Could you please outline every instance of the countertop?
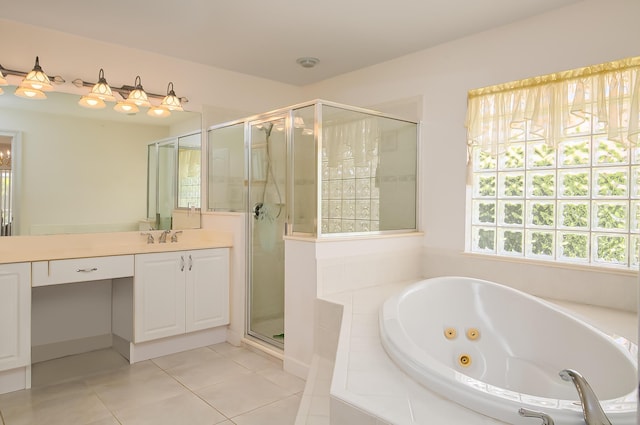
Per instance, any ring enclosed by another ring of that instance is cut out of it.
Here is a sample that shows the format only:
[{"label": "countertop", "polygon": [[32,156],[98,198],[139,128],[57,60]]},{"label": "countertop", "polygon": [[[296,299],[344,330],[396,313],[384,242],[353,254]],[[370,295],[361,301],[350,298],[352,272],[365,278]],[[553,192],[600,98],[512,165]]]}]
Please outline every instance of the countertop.
[{"label": "countertop", "polygon": [[178,251],[200,249],[232,247],[232,234],[203,229],[187,229],[178,235],[178,242],[171,243],[169,234],[166,243],[158,243],[159,238],[162,231],[152,231],[155,240],[154,244],[147,244],[147,237],[138,232],[126,232],[54,235],[20,236],[4,237],[0,238],[0,264],[80,258]]}]

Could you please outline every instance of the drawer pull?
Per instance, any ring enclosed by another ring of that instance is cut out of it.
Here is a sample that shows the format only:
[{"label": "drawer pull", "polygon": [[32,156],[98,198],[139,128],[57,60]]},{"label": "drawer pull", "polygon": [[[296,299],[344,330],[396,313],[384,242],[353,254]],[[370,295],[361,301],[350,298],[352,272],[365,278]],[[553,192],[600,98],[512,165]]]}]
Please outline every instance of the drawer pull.
[{"label": "drawer pull", "polygon": [[76,272],[83,273],[87,273],[96,271],[99,269],[96,267],[92,267],[94,268],[81,269],[77,269]]}]

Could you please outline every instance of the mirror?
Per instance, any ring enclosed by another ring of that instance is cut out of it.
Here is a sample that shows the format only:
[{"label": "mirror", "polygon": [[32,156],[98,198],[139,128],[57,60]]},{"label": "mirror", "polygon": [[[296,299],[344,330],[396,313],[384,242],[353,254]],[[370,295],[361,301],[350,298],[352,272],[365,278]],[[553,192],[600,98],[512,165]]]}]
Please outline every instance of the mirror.
[{"label": "mirror", "polygon": [[14,194],[13,202],[16,213],[13,218],[12,235],[107,232],[112,231],[136,231],[147,216],[147,147],[151,142],[201,131],[201,114],[196,112],[174,112],[167,118],[155,118],[146,115],[146,108],[135,115],[120,114],[112,109],[112,104],[98,110],[84,108],[78,105],[79,95],[49,91],[45,100],[27,100],[13,95],[14,87],[3,87],[5,93],[0,98],[0,134],[18,134],[20,159],[13,161],[13,173],[21,184],[20,190]]}]

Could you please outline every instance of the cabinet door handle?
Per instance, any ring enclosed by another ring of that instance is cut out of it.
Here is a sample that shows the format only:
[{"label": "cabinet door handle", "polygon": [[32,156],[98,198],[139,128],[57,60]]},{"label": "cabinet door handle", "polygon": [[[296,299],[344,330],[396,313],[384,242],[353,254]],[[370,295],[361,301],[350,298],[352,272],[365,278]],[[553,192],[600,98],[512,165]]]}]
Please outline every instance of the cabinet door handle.
[{"label": "cabinet door handle", "polygon": [[192,257],[193,256],[189,255],[189,271],[193,270],[192,269],[193,263]]},{"label": "cabinet door handle", "polygon": [[94,268],[78,269],[77,268],[76,272],[83,273],[87,273],[96,271],[99,269],[96,267],[92,267]]},{"label": "cabinet door handle", "polygon": [[181,266],[180,271],[184,271],[185,265],[185,263],[184,256],[181,256]]}]

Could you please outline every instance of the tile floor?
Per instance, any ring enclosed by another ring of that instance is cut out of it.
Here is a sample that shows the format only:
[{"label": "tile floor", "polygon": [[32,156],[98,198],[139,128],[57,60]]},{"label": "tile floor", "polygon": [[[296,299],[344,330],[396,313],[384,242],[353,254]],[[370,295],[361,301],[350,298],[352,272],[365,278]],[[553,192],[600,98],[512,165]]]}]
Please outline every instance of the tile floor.
[{"label": "tile floor", "polygon": [[[304,388],[305,381],[283,371],[281,362],[244,348],[224,343],[129,365],[113,357],[107,363],[108,371],[91,371],[92,360],[60,359],[34,366],[33,372],[36,388],[0,395],[0,425],[55,425],[162,424],[181,425],[233,425],[290,425],[294,424]],[[83,376],[63,380],[60,370],[77,369]],[[86,353],[90,356],[111,354]]]}]

